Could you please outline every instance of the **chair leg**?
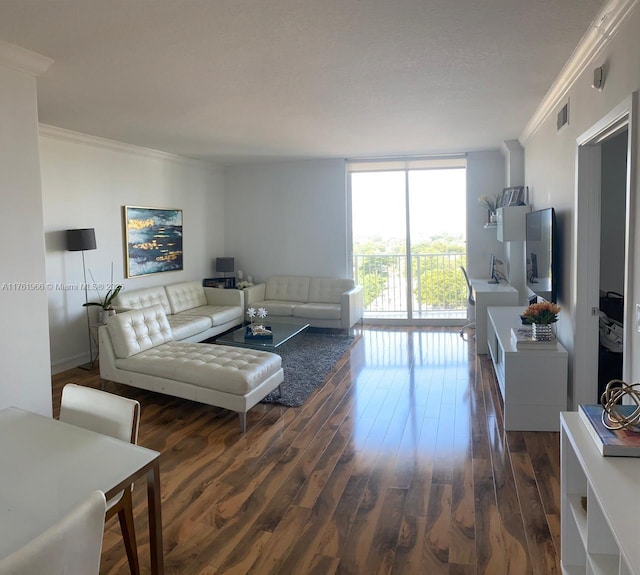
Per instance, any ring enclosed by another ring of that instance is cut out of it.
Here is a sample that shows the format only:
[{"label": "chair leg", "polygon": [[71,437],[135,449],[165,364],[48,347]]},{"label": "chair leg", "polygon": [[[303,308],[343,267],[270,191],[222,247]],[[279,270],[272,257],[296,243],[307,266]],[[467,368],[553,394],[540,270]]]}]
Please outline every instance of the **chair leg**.
[{"label": "chair leg", "polygon": [[118,516],[128,559],[131,575],[140,575],[140,569],[138,560],[137,547],[132,508],[132,500],[131,489],[125,489],[123,496],[122,506],[118,512]]},{"label": "chair leg", "polygon": [[240,411],[239,415],[240,423],[241,433],[245,433],[246,432],[247,422],[247,414]]}]

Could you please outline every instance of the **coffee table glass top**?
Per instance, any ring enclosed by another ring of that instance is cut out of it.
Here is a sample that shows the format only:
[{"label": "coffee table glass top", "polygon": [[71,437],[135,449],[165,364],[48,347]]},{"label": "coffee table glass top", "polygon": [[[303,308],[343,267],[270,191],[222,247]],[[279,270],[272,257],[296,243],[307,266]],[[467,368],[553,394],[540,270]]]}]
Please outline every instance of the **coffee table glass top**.
[{"label": "coffee table glass top", "polygon": [[243,326],[233,331],[218,337],[215,341],[219,344],[257,349],[274,350],[287,341],[302,332],[309,327],[309,323],[278,322],[274,321],[266,321],[266,326],[271,328],[273,338],[264,339],[258,338],[245,339],[246,326]]}]

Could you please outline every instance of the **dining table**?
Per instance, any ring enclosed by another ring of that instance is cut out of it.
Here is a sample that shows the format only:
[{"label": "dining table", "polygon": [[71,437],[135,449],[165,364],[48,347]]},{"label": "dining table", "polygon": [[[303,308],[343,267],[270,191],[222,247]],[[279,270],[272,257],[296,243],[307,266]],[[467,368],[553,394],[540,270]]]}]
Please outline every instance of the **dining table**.
[{"label": "dining table", "polygon": [[55,524],[96,490],[102,491],[108,500],[137,481],[146,480],[149,524],[150,557],[151,573],[159,575],[164,574],[161,511],[159,452],[113,438],[45,416],[13,407],[0,409],[0,558],[6,557]]}]

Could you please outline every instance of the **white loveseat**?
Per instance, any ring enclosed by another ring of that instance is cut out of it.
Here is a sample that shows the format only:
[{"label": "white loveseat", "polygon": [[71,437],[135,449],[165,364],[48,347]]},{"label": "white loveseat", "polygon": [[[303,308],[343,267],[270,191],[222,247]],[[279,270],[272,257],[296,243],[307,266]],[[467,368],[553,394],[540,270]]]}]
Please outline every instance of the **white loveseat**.
[{"label": "white loveseat", "polygon": [[363,317],[363,309],[362,288],[349,279],[301,276],[279,276],[270,276],[266,282],[245,289],[245,308],[254,307],[264,307],[268,313],[267,324],[269,318],[285,321],[299,321],[307,323],[312,327],[333,328],[348,330]]},{"label": "white loveseat", "polygon": [[166,313],[160,304],[141,309],[122,312],[110,317],[106,325],[99,328],[100,362],[100,377],[104,379],[228,409],[239,413],[242,432],[246,430],[246,413],[269,393],[279,387],[284,378],[280,355],[268,352],[213,344],[180,342],[175,341]]},{"label": "white loveseat", "polygon": [[242,325],[244,318],[244,296],[242,290],[207,288],[197,281],[191,281],[134,290],[124,290],[115,298],[113,305],[118,313],[134,309],[140,309],[154,305],[162,306],[172,331],[173,340],[187,342],[199,342],[224,332],[233,327]]}]

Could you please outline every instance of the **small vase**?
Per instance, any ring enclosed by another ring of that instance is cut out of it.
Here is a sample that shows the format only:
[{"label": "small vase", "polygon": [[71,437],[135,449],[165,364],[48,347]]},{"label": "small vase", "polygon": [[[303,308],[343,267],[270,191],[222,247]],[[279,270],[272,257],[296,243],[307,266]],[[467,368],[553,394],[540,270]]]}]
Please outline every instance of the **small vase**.
[{"label": "small vase", "polygon": [[102,324],[106,324],[108,320],[111,316],[116,314],[116,310],[112,309],[103,309],[99,311],[99,322]]},{"label": "small vase", "polygon": [[532,336],[535,341],[551,341],[554,339],[553,328],[553,324],[543,324],[533,323],[532,328]]}]

